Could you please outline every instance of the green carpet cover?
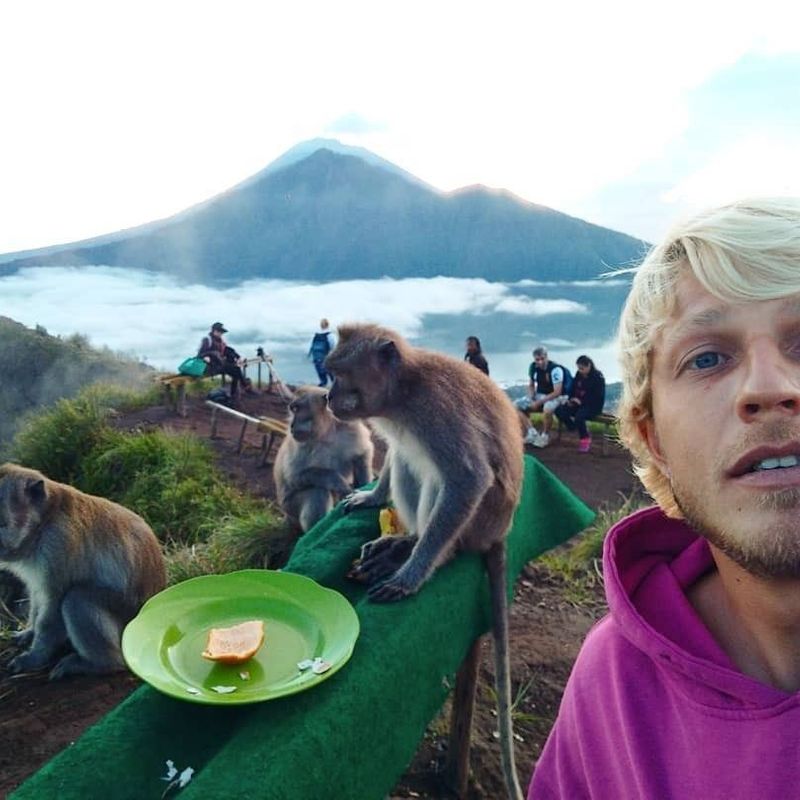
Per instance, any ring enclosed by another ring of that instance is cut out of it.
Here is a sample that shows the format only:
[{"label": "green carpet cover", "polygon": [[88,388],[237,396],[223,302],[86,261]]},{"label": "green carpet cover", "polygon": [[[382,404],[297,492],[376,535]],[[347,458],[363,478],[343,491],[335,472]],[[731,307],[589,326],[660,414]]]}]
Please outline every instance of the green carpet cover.
[{"label": "green carpet cover", "polygon": [[[453,688],[455,673],[474,639],[488,630],[488,591],[480,557],[464,553],[440,570],[416,597],[389,606],[367,602],[364,588],[343,578],[363,542],[377,536],[377,510],[366,510],[344,517],[337,508],[301,539],[286,569],[309,576],[347,596],[357,610],[362,630],[351,659],[341,671],[312,690],[277,700],[236,708],[210,707],[180,702],[144,685],[10,795],[15,799],[92,800],[96,798],[159,798],[164,789],[165,760],[171,759],[180,771],[189,765],[196,770],[193,780],[179,792],[181,800],[264,798],[271,800],[379,800],[390,791],[412,758],[428,724]],[[526,562],[564,541],[590,523],[594,514],[536,460],[526,456],[524,492],[508,540],[508,573],[513,580]]]}]

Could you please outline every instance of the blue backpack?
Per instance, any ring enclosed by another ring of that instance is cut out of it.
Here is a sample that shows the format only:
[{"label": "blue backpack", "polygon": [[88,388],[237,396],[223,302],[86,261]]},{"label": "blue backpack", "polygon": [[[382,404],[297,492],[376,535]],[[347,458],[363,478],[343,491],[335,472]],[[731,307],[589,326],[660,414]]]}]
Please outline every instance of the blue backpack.
[{"label": "blue backpack", "polygon": [[573,383],[573,377],[569,369],[559,364],[555,364],[554,367],[557,366],[561,368],[563,373],[562,390],[562,395],[568,396],[571,390]]}]

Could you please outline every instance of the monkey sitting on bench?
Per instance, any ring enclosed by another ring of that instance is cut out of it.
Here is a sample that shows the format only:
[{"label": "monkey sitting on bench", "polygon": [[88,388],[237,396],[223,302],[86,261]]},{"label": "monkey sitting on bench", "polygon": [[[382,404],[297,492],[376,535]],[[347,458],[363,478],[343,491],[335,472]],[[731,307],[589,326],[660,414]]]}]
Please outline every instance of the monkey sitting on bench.
[{"label": "monkey sitting on bench", "polygon": [[368,428],[360,421],[345,422],[336,419],[328,408],[326,390],[316,387],[306,386],[297,388],[289,407],[292,416],[289,435],[283,440],[274,464],[274,476],[278,503],[292,525],[305,533],[341,499],[372,479],[373,446]]},{"label": "monkey sitting on bench", "polygon": [[510,705],[505,538],[520,496],[523,473],[523,447],[517,414],[507,395],[486,375],[466,362],[411,346],[395,332],[375,325],[347,325],[339,328],[339,342],[324,363],[334,380],[328,396],[333,415],[345,421],[366,418],[390,446],[376,488],[356,492],[345,501],[347,509],[384,505],[390,496],[409,536],[387,536],[364,544],[354,576],[369,584],[368,595],[374,602],[398,601],[416,593],[434,572],[460,549],[484,553],[491,595],[502,762],[509,796],[515,800],[522,796],[515,770]]},{"label": "monkey sitting on bench", "polygon": [[8,463],[0,466],[0,569],[8,570],[23,582],[29,595],[28,627],[15,635],[16,644],[24,650],[7,665],[12,673],[36,671],[55,663],[50,672],[51,679],[82,673],[107,673],[125,668],[120,646],[123,627],[134,617],[145,600],[165,587],[165,569],[161,548],[153,532],[141,517],[120,505],[51,480],[34,470]]}]

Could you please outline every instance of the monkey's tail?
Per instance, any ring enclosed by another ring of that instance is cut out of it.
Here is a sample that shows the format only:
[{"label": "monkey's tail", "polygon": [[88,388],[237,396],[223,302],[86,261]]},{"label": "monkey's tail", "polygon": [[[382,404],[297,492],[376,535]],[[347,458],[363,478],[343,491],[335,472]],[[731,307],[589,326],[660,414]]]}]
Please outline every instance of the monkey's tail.
[{"label": "monkey's tail", "polygon": [[522,800],[523,796],[517,775],[514,754],[513,731],[511,713],[511,683],[509,659],[508,607],[506,590],[507,586],[506,569],[506,544],[504,539],[494,544],[485,554],[485,560],[489,581],[492,610],[495,664],[495,675],[498,719],[501,749],[501,761],[509,800]]}]

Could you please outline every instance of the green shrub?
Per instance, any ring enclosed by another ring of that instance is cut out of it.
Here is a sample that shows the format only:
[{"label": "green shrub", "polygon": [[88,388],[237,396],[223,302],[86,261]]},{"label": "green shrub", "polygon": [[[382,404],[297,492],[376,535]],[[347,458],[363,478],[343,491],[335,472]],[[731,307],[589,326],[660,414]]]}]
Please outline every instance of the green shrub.
[{"label": "green shrub", "polygon": [[39,470],[55,481],[79,485],[82,475],[82,461],[96,448],[110,445],[119,435],[110,428],[107,421],[114,409],[108,404],[109,394],[92,386],[75,398],[59,400],[53,408],[31,414],[25,419],[15,437],[11,449],[12,458],[27,466]]},{"label": "green shrub", "polygon": [[189,544],[205,540],[223,518],[248,510],[248,501],[237,491],[224,483],[213,467],[213,455],[208,445],[191,434],[157,430],[144,433],[123,435],[105,448],[99,448],[86,458],[84,488],[88,492],[108,497],[139,513],[156,532],[161,540]]}]

